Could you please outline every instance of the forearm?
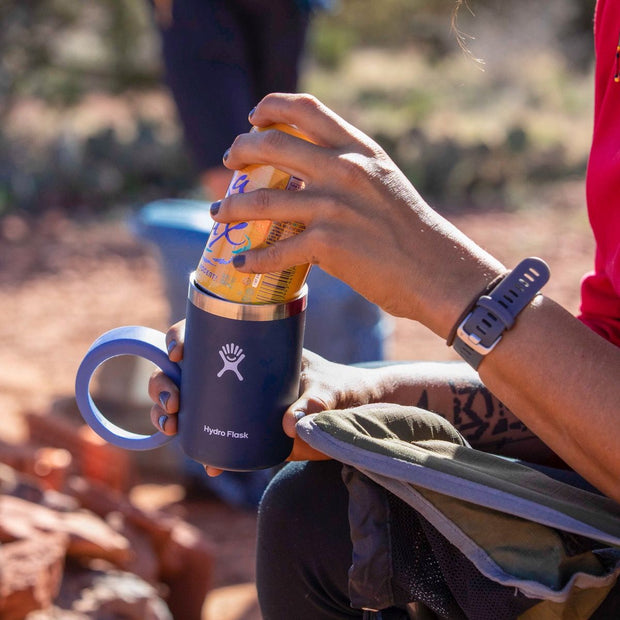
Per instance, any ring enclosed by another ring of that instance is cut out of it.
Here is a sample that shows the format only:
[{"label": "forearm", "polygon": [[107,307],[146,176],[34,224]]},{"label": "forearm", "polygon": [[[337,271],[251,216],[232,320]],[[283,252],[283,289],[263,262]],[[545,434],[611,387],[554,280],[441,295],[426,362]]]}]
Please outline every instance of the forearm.
[{"label": "forearm", "polygon": [[619,420],[620,386],[617,375],[620,370],[620,350],[584,326],[559,305],[545,297],[539,297],[522,312],[514,326],[480,365],[479,372],[483,381],[518,417],[534,433],[576,471],[609,496],[620,502],[620,429]]},{"label": "forearm", "polygon": [[463,362],[429,362],[425,361],[383,366],[377,370],[375,380],[381,387],[374,390],[378,400],[405,405],[414,405],[439,414],[455,426],[473,447],[480,450],[522,459],[526,461],[553,466],[565,466],[558,457],[515,416],[513,412],[484,385],[475,371]]}]

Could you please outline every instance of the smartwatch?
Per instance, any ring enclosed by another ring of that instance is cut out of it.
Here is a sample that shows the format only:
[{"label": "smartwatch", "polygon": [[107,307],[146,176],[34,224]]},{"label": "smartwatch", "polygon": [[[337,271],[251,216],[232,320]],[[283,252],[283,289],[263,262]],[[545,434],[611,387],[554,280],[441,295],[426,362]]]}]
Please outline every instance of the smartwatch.
[{"label": "smartwatch", "polygon": [[453,346],[457,353],[476,370],[485,356],[492,351],[501,339],[504,332],[512,327],[518,315],[534,298],[548,280],[550,273],[548,265],[539,258],[531,257],[523,260],[488,293],[483,295],[476,301],[472,311],[464,318],[457,328]]}]

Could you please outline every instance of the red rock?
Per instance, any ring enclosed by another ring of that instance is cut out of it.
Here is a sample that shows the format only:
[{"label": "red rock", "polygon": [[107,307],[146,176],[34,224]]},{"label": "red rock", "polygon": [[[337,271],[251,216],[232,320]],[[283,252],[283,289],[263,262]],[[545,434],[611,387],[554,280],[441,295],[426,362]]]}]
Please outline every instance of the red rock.
[{"label": "red rock", "polygon": [[64,488],[67,477],[69,475],[72,465],[72,458],[70,452],[63,448],[42,447],[36,450],[33,466],[33,472],[43,485],[45,489],[60,491]]},{"label": "red rock", "polygon": [[260,611],[257,598],[256,587],[254,583],[243,583],[230,586],[217,588],[211,591],[206,598],[203,608],[203,620],[261,620],[262,617]]},{"label": "red rock", "polygon": [[200,620],[205,598],[210,588],[212,571],[213,549],[210,543],[205,539],[197,528],[180,520],[170,532],[170,537],[160,550],[161,568],[161,579],[169,588],[168,605],[175,618],[182,618],[186,620]]},{"label": "red rock", "polygon": [[154,549],[151,539],[146,532],[135,526],[120,512],[110,513],[106,518],[109,525],[116,531],[120,533],[128,539],[131,543],[132,558],[126,563],[125,570],[131,572],[140,577],[147,582],[151,584],[156,584],[159,577],[160,567],[159,569],[160,561]]},{"label": "red rock", "polygon": [[40,532],[58,532],[68,535],[68,554],[75,557],[104,559],[122,568],[131,558],[130,542],[95,515],[86,511],[62,513],[15,497],[0,497],[0,540],[4,542],[30,538]]},{"label": "red rock", "polygon": [[0,494],[5,495],[10,495],[63,512],[77,510],[80,506],[76,499],[66,494],[50,489],[44,489],[39,479],[34,476],[19,472],[5,464],[0,463]]},{"label": "red rock", "polygon": [[206,594],[210,587],[214,552],[212,543],[198,529],[179,518],[171,516],[157,510],[147,511],[139,509],[122,494],[106,489],[97,483],[79,478],[73,478],[68,482],[73,493],[85,506],[101,515],[117,510],[123,514],[131,524],[148,534],[159,560],[159,579],[169,587],[168,604],[175,618],[187,620],[199,619]]},{"label": "red rock", "polygon": [[35,532],[30,539],[0,545],[0,617],[4,620],[23,620],[30,611],[48,608],[58,593],[60,587],[67,544],[67,536],[59,533],[47,533]]},{"label": "red rock", "polygon": [[147,532],[155,544],[159,544],[168,538],[170,530],[178,519],[159,511],[145,511],[133,504],[126,495],[99,482],[76,476],[71,478],[68,482],[68,488],[71,493],[81,504],[85,508],[102,517],[112,512],[120,512],[135,526]]},{"label": "red rock", "polygon": [[112,570],[103,572],[99,571],[89,571],[81,574],[80,585],[76,598],[71,602],[70,610],[84,618],[121,618],[125,620],[172,620],[176,618],[182,620],[183,616],[173,616],[155,587],[131,573]]},{"label": "red rock", "polygon": [[135,477],[135,473],[130,453],[106,442],[92,431],[87,425],[74,423],[67,420],[56,414],[39,415],[33,413],[26,417],[30,438],[33,443],[42,446],[49,446],[66,449],[72,456],[75,462],[75,470],[84,476],[101,482],[118,490],[127,491]]}]

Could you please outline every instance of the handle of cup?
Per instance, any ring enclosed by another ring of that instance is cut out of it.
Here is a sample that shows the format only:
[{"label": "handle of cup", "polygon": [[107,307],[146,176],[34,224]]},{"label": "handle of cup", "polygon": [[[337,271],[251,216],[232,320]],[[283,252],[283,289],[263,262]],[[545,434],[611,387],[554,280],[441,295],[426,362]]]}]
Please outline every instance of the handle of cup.
[{"label": "handle of cup", "polygon": [[156,365],[179,386],[181,379],[181,369],[179,365],[169,360],[165,340],[165,334],[155,329],[139,326],[125,326],[108,331],[98,338],[91,346],[81,363],[76,376],[75,392],[77,405],[86,423],[99,435],[108,442],[121,448],[133,450],[148,450],[162,446],[175,438],[157,431],[150,435],[137,434],[126,430],[114,424],[103,415],[94,402],[90,393],[90,382],[94,372],[104,362],[114,357],[122,355],[132,355],[145,358]]}]

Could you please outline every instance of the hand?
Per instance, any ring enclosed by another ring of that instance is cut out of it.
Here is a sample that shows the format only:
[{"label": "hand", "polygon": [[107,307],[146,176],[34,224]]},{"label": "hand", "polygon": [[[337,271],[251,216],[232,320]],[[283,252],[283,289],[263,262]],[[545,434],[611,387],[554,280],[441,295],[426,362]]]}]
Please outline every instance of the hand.
[{"label": "hand", "polygon": [[260,219],[298,221],[306,226],[302,233],[263,249],[249,251],[237,258],[234,266],[247,273],[278,271],[297,264],[313,263],[346,282],[363,295],[393,315],[419,320],[444,338],[462,310],[496,275],[505,271],[500,264],[430,208],[403,174],[376,143],[309,95],[272,94],[262,99],[251,116],[251,123],[264,127],[277,122],[295,124],[317,144],[310,143],[279,131],[254,132],[238,136],[225,158],[225,165],[234,170],[253,163],[270,164],[304,180],[307,188],[299,193],[265,189],[226,197],[212,217],[220,222]]},{"label": "hand", "polygon": [[[149,396],[154,403],[150,412],[151,423],[166,435],[176,435],[178,428],[179,390],[172,380],[160,370],[155,370],[149,379],[148,390]],[[179,363],[183,358],[185,327],[185,319],[170,327],[166,334],[166,343],[170,360]],[[209,466],[205,466],[205,470],[208,475],[213,477],[221,474],[223,470]]]},{"label": "hand", "polygon": [[296,435],[296,422],[303,417],[323,411],[343,409],[381,400],[383,394],[382,385],[378,380],[380,375],[368,369],[334,363],[304,349],[300,382],[300,397],[284,412],[283,427],[286,434],[294,439],[293,450],[287,460],[324,460],[329,458],[312,448]]},{"label": "hand", "polygon": [[[329,409],[340,409],[376,401],[379,397],[379,386],[372,382],[373,372],[366,369],[332,363],[305,349],[303,358],[300,385],[300,397],[284,412],[283,427],[286,434],[295,439],[291,454],[287,460],[323,460],[327,457],[313,449],[296,436],[295,425],[301,417]],[[166,435],[176,435],[178,427],[179,390],[172,380],[160,370],[156,370],[149,379],[148,392],[153,404],[150,414],[152,424]],[[172,326],[165,335],[171,361],[180,362],[183,356],[185,321],[183,320]],[[208,475],[217,476],[223,471],[207,465],[205,469]]]},{"label": "hand", "polygon": [[[178,428],[179,390],[175,383],[158,368],[150,377],[148,387],[148,395],[155,404],[151,407],[150,416],[153,425],[166,435],[176,435]],[[185,328],[185,319],[170,327],[166,334],[166,344],[170,360],[179,363],[183,357],[183,348]]]}]

